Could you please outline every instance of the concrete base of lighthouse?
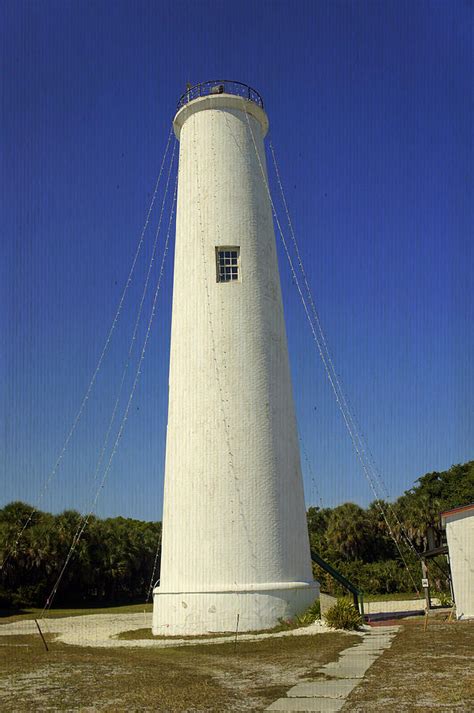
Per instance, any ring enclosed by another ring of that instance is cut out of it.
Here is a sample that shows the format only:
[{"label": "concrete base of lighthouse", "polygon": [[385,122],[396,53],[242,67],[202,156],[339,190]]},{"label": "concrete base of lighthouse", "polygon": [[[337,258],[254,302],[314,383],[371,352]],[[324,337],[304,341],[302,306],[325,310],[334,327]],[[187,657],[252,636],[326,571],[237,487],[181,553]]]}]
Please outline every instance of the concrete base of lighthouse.
[{"label": "concrete base of lighthouse", "polygon": [[281,619],[287,619],[301,613],[319,597],[319,582],[290,582],[247,584],[216,590],[209,588],[205,591],[197,592],[164,592],[159,586],[153,590],[154,602],[152,631],[154,635],[185,636],[221,632],[234,632],[238,623],[239,632],[272,628],[278,624]]}]

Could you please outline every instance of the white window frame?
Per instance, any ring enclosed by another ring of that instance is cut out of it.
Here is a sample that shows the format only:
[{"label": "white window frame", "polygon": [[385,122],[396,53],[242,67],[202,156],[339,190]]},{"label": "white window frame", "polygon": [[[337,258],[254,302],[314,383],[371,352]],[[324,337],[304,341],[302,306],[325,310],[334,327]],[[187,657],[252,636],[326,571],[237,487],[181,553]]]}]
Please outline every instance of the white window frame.
[{"label": "white window frame", "polygon": [[[240,246],[218,246],[215,248],[216,262],[216,277],[218,283],[227,284],[237,283],[241,281]],[[232,279],[226,279],[225,275],[226,271],[229,274],[237,274],[237,277]],[[235,257],[225,255],[227,253],[232,253],[230,252],[237,253],[236,259]],[[236,268],[236,272],[235,272],[229,268]],[[224,264],[221,264],[221,260],[225,260]],[[225,254],[221,258],[221,253]]]}]

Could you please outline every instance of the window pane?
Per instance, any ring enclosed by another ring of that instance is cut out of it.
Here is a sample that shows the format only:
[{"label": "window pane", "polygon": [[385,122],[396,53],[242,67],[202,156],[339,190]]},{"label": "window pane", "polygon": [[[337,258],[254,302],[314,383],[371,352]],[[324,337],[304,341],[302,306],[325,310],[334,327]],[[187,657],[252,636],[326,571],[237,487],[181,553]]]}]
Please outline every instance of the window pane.
[{"label": "window pane", "polygon": [[237,281],[239,278],[239,248],[227,248],[229,249],[216,248],[216,266],[217,282]]}]

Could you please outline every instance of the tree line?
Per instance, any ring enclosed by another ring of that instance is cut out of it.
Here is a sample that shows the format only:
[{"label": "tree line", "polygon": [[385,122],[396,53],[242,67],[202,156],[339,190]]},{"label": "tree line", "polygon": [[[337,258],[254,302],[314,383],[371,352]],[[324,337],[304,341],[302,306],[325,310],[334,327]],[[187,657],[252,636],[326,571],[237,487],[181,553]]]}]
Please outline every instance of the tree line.
[{"label": "tree line", "polygon": [[[415,591],[421,584],[421,569],[418,554],[444,542],[439,517],[441,511],[474,502],[474,460],[442,472],[428,473],[417,480],[415,485],[392,504],[376,500],[365,509],[351,502],[332,508],[310,507],[307,512],[308,528],[311,547],[363,591],[372,594]],[[143,602],[147,597],[161,539],[161,523],[141,521],[119,517],[103,519],[91,517],[65,572],[55,598],[55,606],[67,606]],[[0,577],[0,607],[43,606],[59,575],[82,517],[77,511],[68,511],[55,515],[39,511],[22,502],[12,502],[0,510],[0,561],[9,555]],[[433,586],[441,591],[447,591],[446,560],[440,556],[431,565]],[[321,582],[321,590],[337,594],[342,591],[335,581],[315,564],[315,577]],[[23,534],[15,546],[19,530],[28,522]]]},{"label": "tree line", "polygon": [[[143,602],[147,595],[161,538],[161,522],[145,522],[121,517],[102,519],[91,517],[76,547],[59,585],[54,601],[54,606],[72,606]],[[68,511],[55,515],[39,511],[34,512],[32,507],[21,502],[12,502],[0,510],[0,559],[8,557],[1,574],[0,585],[0,607],[44,606],[65,562],[76,532],[84,519],[77,511]],[[32,518],[17,545],[10,551],[19,531],[28,518]]]},{"label": "tree line", "polygon": [[[460,465],[454,465],[448,471],[428,473],[418,479],[414,487],[407,491],[392,504],[382,500],[373,502],[365,509],[349,502],[334,508],[308,508],[308,524],[311,547],[364,592],[375,594],[415,591],[421,589],[421,570],[420,557],[425,551],[444,545],[444,533],[441,527],[440,512],[474,502],[474,460]],[[431,584],[436,591],[448,591],[447,562],[443,555],[428,561]],[[332,593],[342,593],[340,586],[320,568],[316,568],[315,572],[323,590]]]}]

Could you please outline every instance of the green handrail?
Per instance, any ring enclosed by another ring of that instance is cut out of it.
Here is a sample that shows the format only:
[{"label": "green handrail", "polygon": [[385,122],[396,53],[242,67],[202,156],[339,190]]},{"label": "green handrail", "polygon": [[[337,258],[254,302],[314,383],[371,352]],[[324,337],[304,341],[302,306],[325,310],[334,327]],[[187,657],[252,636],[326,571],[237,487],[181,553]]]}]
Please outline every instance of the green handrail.
[{"label": "green handrail", "polygon": [[323,559],[315,552],[311,549],[311,559],[331,576],[353,595],[354,605],[362,617],[364,616],[363,595],[362,591],[360,590],[342,574]]}]

